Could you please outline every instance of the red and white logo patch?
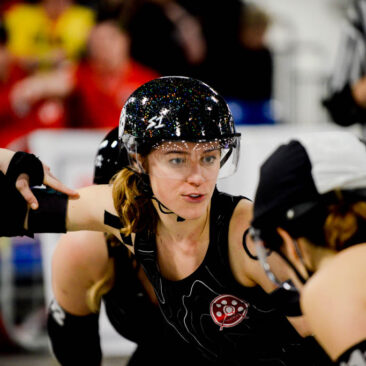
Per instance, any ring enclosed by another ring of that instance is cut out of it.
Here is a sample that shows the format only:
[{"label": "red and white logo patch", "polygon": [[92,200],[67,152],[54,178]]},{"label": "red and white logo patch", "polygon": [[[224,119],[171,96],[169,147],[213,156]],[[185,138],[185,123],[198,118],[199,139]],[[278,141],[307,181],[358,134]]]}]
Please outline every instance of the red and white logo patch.
[{"label": "red and white logo patch", "polygon": [[220,331],[225,327],[233,327],[240,323],[246,316],[248,311],[249,305],[248,303],[232,295],[220,295],[214,299],[211,303],[210,308],[210,313],[213,320],[216,324],[220,326]]}]

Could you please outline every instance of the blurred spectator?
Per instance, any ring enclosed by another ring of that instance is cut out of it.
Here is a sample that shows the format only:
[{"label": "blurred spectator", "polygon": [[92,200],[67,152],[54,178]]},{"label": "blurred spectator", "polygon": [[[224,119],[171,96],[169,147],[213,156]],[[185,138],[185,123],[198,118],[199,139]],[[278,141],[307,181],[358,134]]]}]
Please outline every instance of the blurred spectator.
[{"label": "blurred spectator", "polygon": [[156,70],[163,75],[173,75],[198,76],[198,69],[206,57],[206,42],[199,19],[190,14],[184,7],[174,0],[126,0],[126,4],[123,16],[123,20],[129,30],[131,37],[131,53],[133,58],[142,63]]},{"label": "blurred spectator", "polygon": [[123,14],[125,6],[126,6],[126,0],[105,0],[97,2],[95,9],[96,9],[97,17],[97,19],[100,23],[100,21],[109,20],[114,20],[118,22],[121,21],[121,18]]},{"label": "blurred spectator", "polygon": [[329,79],[327,95],[323,103],[327,109],[333,121],[338,124],[344,126],[349,126],[356,123],[360,123],[366,126],[366,24],[366,0],[352,0],[349,6],[336,59],[335,67]]},{"label": "blurred spectator", "polygon": [[130,58],[129,51],[129,37],[117,24],[111,21],[107,21],[96,25],[92,30],[90,34],[86,59],[77,66],[67,66],[60,70],[31,77],[23,81],[22,89],[24,98],[32,104],[43,98],[57,97],[62,98],[68,97],[69,123],[72,127],[105,128],[115,127],[118,123],[121,108],[128,97],[134,90],[142,84],[159,76],[156,72],[137,63]]},{"label": "blurred spectator", "polygon": [[22,99],[19,95],[19,87],[23,82],[23,80],[27,75],[14,59],[7,48],[7,33],[3,23],[0,20],[0,147],[4,147],[19,137],[27,133],[36,128],[45,127],[59,127],[63,126],[64,120],[64,115],[57,100],[50,100],[46,101],[41,99],[35,104],[31,106]]},{"label": "blurred spectator", "polygon": [[215,83],[216,78],[223,72],[225,72],[224,68],[232,58],[231,55],[233,48],[237,46],[238,40],[238,34],[240,17],[243,0],[211,0],[178,0],[184,7],[200,21],[202,27],[202,31],[206,41],[207,47],[206,57],[204,63],[200,70],[200,79],[207,81],[210,85]]},{"label": "blurred spectator", "polygon": [[3,0],[1,1],[0,2],[0,15],[1,15],[6,11],[12,6],[18,3],[23,2],[22,0]]},{"label": "blurred spectator", "polygon": [[[271,50],[267,47],[265,38],[270,22],[270,17],[263,9],[252,3],[232,2],[231,9],[234,19],[229,31],[223,32],[226,36],[235,31],[235,35],[226,41],[222,38],[215,49],[212,43],[203,70],[202,79],[206,81],[221,93],[227,100],[237,124],[275,124],[275,119],[272,98],[273,70],[273,60]],[[207,19],[211,15],[206,15]]]},{"label": "blurred spectator", "polygon": [[[262,9],[253,4],[241,4],[239,26],[235,44],[232,44],[225,57],[221,59],[220,71],[207,77],[209,83],[218,89],[223,95],[227,97],[250,101],[260,101],[269,100],[272,96],[273,61],[270,49],[266,46],[265,39],[266,32],[270,23],[270,18]],[[210,61],[215,63],[215,59]]]},{"label": "blurred spectator", "polygon": [[5,21],[9,34],[9,48],[11,52],[21,60],[23,65],[28,69],[50,68],[58,65],[67,59],[77,59],[84,49],[86,40],[89,32],[94,22],[94,13],[90,8],[84,7],[73,3],[73,0],[42,0],[35,4],[18,3],[5,12]]}]

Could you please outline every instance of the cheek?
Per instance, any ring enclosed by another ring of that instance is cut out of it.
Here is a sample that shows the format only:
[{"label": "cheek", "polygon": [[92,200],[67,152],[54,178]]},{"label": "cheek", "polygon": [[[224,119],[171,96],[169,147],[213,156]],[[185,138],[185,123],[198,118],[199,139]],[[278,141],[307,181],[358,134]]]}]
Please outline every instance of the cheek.
[{"label": "cheek", "polygon": [[168,179],[155,176],[150,176],[150,182],[152,190],[154,194],[160,201],[168,203],[168,201],[177,199],[176,198],[177,192],[178,185],[179,187],[179,182],[176,180]]}]

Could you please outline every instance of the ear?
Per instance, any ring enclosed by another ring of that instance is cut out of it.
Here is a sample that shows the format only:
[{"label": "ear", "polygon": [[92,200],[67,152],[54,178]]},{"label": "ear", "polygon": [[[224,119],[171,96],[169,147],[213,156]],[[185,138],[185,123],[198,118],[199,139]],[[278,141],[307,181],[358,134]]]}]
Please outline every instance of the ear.
[{"label": "ear", "polygon": [[279,226],[276,230],[282,239],[283,243],[283,248],[285,252],[284,254],[291,260],[297,260],[300,258],[299,257],[293,242],[294,240],[287,231],[280,227]]}]

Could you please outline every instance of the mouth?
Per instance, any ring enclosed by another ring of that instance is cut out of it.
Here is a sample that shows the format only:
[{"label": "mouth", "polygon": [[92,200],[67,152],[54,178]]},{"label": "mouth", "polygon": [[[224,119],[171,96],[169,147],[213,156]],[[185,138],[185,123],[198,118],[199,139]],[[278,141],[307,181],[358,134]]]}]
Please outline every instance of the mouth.
[{"label": "mouth", "polygon": [[187,201],[188,202],[194,203],[198,203],[203,201],[206,195],[205,194],[193,193],[189,193],[191,194],[186,194],[182,195],[183,199]]}]

